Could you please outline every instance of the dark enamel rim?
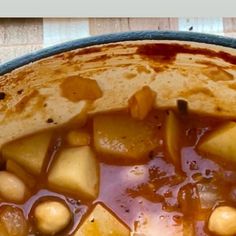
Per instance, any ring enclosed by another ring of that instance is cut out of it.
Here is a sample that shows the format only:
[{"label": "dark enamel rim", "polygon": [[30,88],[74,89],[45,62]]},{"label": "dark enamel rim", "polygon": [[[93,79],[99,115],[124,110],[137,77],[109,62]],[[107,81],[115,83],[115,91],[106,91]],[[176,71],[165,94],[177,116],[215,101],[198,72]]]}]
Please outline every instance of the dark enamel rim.
[{"label": "dark enamel rim", "polygon": [[15,69],[28,64],[47,57],[64,52],[72,50],[89,46],[111,43],[118,42],[126,41],[145,40],[169,40],[190,41],[218,45],[232,48],[236,48],[236,39],[208,34],[190,32],[172,31],[137,31],[135,32],[128,32],[96,36],[75,40],[60,44],[54,46],[39,50],[35,52],[22,56],[0,65],[0,75],[3,75]]}]

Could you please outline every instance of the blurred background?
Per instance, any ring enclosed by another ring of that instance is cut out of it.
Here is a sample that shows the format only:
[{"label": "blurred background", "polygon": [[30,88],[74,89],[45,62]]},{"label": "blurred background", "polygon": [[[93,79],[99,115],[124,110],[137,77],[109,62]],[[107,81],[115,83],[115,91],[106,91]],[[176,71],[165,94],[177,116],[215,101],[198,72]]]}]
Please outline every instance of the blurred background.
[{"label": "blurred background", "polygon": [[0,18],[0,63],[2,63],[27,53],[52,45],[70,40],[87,37],[93,35],[97,35],[116,32],[142,30],[167,30],[184,31],[201,32],[227,36],[230,37],[236,37],[236,18],[25,18]]}]

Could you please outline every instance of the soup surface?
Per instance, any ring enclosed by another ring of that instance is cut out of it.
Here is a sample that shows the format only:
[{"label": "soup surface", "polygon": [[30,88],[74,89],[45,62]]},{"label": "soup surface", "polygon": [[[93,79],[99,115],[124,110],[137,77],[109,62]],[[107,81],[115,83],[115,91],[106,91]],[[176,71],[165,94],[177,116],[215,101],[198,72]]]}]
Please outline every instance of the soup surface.
[{"label": "soup surface", "polygon": [[0,192],[0,235],[13,236],[38,235],[69,235],[82,236],[93,235],[104,236],[109,235],[120,236],[133,235],[138,236],[199,235],[236,235],[236,149],[234,138],[236,138],[236,123],[233,121],[187,113],[185,109],[178,111],[152,109],[144,119],[134,119],[127,111],[99,114],[89,117],[80,128],[75,123],[66,125],[58,129],[49,130],[16,140],[3,146],[1,153]]}]

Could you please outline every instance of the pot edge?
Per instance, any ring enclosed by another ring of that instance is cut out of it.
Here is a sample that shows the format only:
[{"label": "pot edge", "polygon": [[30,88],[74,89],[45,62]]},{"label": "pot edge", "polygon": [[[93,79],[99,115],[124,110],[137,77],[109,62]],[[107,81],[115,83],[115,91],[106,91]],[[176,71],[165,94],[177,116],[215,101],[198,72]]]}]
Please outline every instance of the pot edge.
[{"label": "pot edge", "polygon": [[111,43],[121,42],[126,41],[149,40],[174,40],[195,42],[202,43],[212,44],[232,48],[236,48],[236,39],[228,37],[209,34],[203,33],[192,32],[178,31],[129,31],[131,32],[126,32],[107,34],[96,36],[91,36],[86,38],[78,39],[62,43],[49,47],[41,49],[36,51],[16,58],[7,62],[0,64],[0,76],[1,76],[27,64],[37,61],[44,58],[75,49],[104,44]]}]

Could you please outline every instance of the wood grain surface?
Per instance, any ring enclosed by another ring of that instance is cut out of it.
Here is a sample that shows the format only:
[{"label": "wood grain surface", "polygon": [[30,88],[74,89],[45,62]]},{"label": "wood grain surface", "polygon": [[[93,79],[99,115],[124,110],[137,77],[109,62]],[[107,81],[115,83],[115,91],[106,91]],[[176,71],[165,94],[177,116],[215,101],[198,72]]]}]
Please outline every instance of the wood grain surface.
[{"label": "wood grain surface", "polygon": [[25,19],[9,18],[0,18],[0,63],[10,60],[14,58],[41,48],[53,45],[70,40],[86,37],[93,35],[97,35],[116,32],[142,30],[175,30],[199,32],[209,33],[223,35],[232,37],[236,37],[236,18],[88,18],[49,18],[43,19],[29,18]]},{"label": "wood grain surface", "polygon": [[94,19],[90,19],[89,30],[90,28],[90,34],[93,35],[97,35],[105,33],[110,33],[126,31],[145,30],[178,30],[178,19],[176,18],[113,18],[109,19],[103,18],[96,18]]},{"label": "wood grain surface", "polygon": [[0,63],[32,51],[34,51],[43,47],[43,23],[42,19],[0,19]]}]

